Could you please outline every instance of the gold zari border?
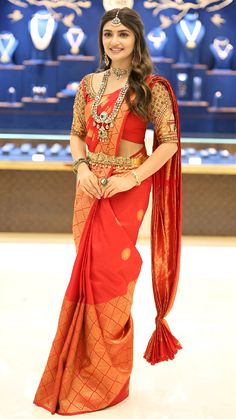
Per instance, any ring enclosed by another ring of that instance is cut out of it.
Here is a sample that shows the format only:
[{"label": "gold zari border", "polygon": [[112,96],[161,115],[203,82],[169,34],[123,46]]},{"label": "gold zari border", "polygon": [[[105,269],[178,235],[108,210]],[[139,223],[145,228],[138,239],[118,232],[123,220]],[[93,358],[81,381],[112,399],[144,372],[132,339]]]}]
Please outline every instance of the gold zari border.
[{"label": "gold zari border", "polygon": [[90,165],[96,165],[108,167],[114,167],[124,169],[133,169],[139,167],[147,158],[147,156],[131,157],[115,156],[111,156],[106,154],[102,152],[95,153],[88,151],[87,156]]}]

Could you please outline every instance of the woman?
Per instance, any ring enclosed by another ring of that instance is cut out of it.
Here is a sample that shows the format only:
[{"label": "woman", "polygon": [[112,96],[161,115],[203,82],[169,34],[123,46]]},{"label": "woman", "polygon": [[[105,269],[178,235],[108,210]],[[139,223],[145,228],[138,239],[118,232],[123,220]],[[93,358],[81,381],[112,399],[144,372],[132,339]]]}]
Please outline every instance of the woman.
[{"label": "woman", "polygon": [[[138,14],[128,8],[110,10],[102,17],[99,38],[101,56],[105,63],[105,70],[83,77],[75,99],[70,144],[74,160],[73,167],[78,176],[74,210],[73,231],[77,252],[71,278],[63,302],[57,331],[45,370],[34,400],[35,404],[47,409],[52,413],[71,415],[100,410],[124,400],[129,395],[129,383],[133,359],[133,327],[131,309],[134,288],[141,268],[142,260],[135,246],[139,229],[148,204],[150,190],[153,185],[152,232],[152,272],[154,296],[157,308],[156,328],[150,340],[144,357],[152,364],[173,358],[181,345],[171,333],[164,317],[170,310],[174,300],[177,287],[180,255],[181,201],[180,153],[178,112],[175,98],[169,83],[163,78],[151,75],[152,63],[145,43],[143,25]],[[155,131],[153,153],[148,158],[144,144],[144,136],[148,121],[153,121]]]}]

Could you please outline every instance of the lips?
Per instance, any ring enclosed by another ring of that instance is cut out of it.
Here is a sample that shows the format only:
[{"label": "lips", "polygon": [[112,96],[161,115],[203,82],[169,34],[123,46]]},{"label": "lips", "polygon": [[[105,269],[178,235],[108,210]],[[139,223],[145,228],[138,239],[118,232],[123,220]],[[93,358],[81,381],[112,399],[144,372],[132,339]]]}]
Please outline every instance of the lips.
[{"label": "lips", "polygon": [[118,53],[124,50],[122,49],[111,49],[109,50],[113,53]]}]

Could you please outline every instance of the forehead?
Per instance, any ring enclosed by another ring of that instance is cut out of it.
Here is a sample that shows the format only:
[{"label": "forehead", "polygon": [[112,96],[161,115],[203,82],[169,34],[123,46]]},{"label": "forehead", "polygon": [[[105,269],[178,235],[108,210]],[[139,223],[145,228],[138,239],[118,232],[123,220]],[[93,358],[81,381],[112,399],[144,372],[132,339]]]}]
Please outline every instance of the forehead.
[{"label": "forehead", "polygon": [[115,26],[113,25],[111,21],[110,21],[106,22],[106,23],[103,28],[103,31],[108,30],[112,32],[114,32],[127,31],[132,32],[129,28],[122,24]]}]

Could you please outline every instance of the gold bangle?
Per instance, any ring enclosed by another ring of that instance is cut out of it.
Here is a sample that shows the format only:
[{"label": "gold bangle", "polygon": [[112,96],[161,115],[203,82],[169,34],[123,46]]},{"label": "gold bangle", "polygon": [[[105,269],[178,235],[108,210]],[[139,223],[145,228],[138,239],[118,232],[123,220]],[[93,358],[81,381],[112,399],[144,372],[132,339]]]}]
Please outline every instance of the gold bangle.
[{"label": "gold bangle", "polygon": [[73,161],[73,167],[72,169],[75,174],[77,173],[77,169],[80,164],[83,163],[87,164],[88,167],[89,165],[89,163],[87,159],[85,158],[78,158],[77,160]]},{"label": "gold bangle", "polygon": [[131,175],[135,178],[136,182],[137,187],[138,186],[141,185],[141,182],[138,175],[137,174],[133,169],[131,172],[130,170]]}]

